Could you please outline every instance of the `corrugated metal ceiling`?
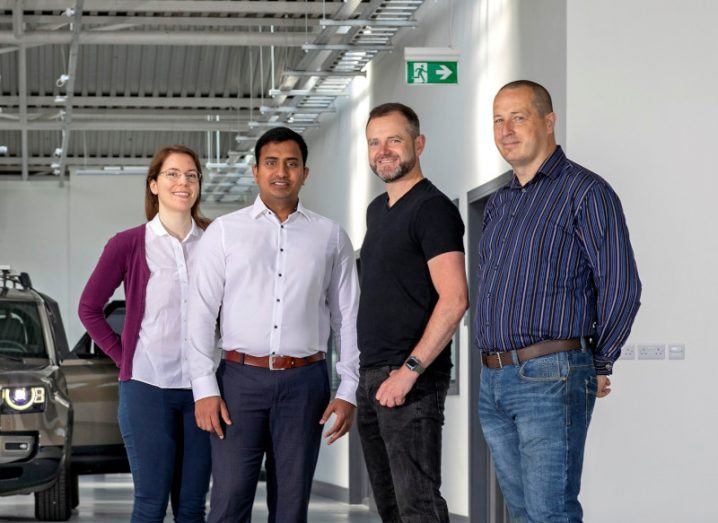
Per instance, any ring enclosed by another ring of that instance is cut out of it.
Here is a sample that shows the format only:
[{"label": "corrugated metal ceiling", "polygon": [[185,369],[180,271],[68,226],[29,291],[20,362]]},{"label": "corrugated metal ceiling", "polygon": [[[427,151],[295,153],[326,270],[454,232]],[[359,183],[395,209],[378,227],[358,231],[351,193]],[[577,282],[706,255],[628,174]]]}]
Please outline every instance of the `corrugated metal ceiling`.
[{"label": "corrugated metal ceiling", "polygon": [[[391,47],[391,40],[400,29],[411,25],[412,16],[424,0],[306,1],[246,0],[227,1],[205,0],[26,0],[22,2],[0,0],[0,145],[7,146],[7,153],[0,157],[0,179],[18,176],[28,180],[66,172],[67,166],[144,166],[157,148],[170,143],[183,143],[195,149],[212,165],[205,198],[216,201],[244,201],[252,198],[252,186],[245,181],[248,169],[243,157],[267,126],[287,124],[300,130],[319,124],[319,117],[378,53]],[[71,76],[64,83],[57,80],[63,75]],[[24,68],[26,81],[20,79]]]}]

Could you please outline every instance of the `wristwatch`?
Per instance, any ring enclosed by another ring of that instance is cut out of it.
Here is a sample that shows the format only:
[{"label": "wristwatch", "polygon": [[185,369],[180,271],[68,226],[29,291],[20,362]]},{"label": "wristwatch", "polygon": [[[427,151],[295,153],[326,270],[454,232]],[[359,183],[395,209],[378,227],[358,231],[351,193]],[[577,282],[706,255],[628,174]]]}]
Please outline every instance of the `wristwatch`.
[{"label": "wristwatch", "polygon": [[405,366],[410,370],[420,375],[424,372],[425,368],[419,359],[414,356],[409,356],[405,362]]}]

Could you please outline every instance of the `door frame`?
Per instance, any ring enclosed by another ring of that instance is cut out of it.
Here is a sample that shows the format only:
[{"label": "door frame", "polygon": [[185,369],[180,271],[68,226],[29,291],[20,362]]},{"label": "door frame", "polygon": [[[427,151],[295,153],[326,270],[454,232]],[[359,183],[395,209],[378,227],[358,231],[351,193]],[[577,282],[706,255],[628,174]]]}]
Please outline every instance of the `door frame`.
[{"label": "door frame", "polygon": [[479,382],[482,366],[480,355],[475,346],[475,327],[476,293],[478,285],[478,245],[483,229],[483,216],[485,207],[491,195],[511,181],[513,174],[509,171],[467,192],[468,236],[469,254],[468,258],[470,299],[472,305],[469,317],[469,340],[468,360],[470,381],[469,416],[469,453],[470,457],[469,478],[469,520],[474,523],[508,523],[509,521],[500,490],[498,486],[488,447],[482,433],[478,412]]}]

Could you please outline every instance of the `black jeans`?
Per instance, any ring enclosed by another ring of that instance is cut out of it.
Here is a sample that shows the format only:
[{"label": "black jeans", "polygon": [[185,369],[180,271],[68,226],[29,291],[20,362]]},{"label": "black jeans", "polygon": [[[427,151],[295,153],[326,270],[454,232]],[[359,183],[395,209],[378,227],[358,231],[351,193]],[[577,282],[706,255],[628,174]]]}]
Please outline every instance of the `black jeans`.
[{"label": "black jeans", "polygon": [[378,389],[382,383],[396,367],[388,367],[361,369],[357,398],[358,413],[357,425],[377,507],[383,521],[394,523],[442,523],[449,522],[447,505],[440,493],[441,477],[441,445],[444,405],[450,379],[448,373],[428,372],[421,376],[407,396],[405,404],[394,408],[383,407],[374,399]]}]

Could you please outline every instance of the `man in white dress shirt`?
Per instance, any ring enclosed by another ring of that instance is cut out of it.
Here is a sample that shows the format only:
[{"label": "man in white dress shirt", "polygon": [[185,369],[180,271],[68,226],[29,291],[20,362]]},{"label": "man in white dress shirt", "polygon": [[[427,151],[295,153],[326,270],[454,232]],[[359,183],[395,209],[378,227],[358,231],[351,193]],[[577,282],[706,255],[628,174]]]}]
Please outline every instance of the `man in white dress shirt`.
[{"label": "man in white dress shirt", "polygon": [[[334,414],[334,422],[325,435],[329,444],[348,432],[353,420],[358,373],[356,334],[358,287],[353,248],[347,235],[336,223],[302,207],[298,195],[308,176],[307,147],[301,135],[281,126],[265,133],[256,143],[253,174],[260,191],[254,205],[216,219],[206,232],[199,245],[190,288],[187,359],[196,406],[197,426],[212,433],[213,482],[209,522],[249,522],[263,456],[266,462],[269,521],[306,523],[309,497],[321,439],[322,425]],[[342,381],[332,402],[325,356],[330,331],[341,360],[336,367]],[[215,361],[215,331],[219,319],[223,359],[217,368]]]}]

